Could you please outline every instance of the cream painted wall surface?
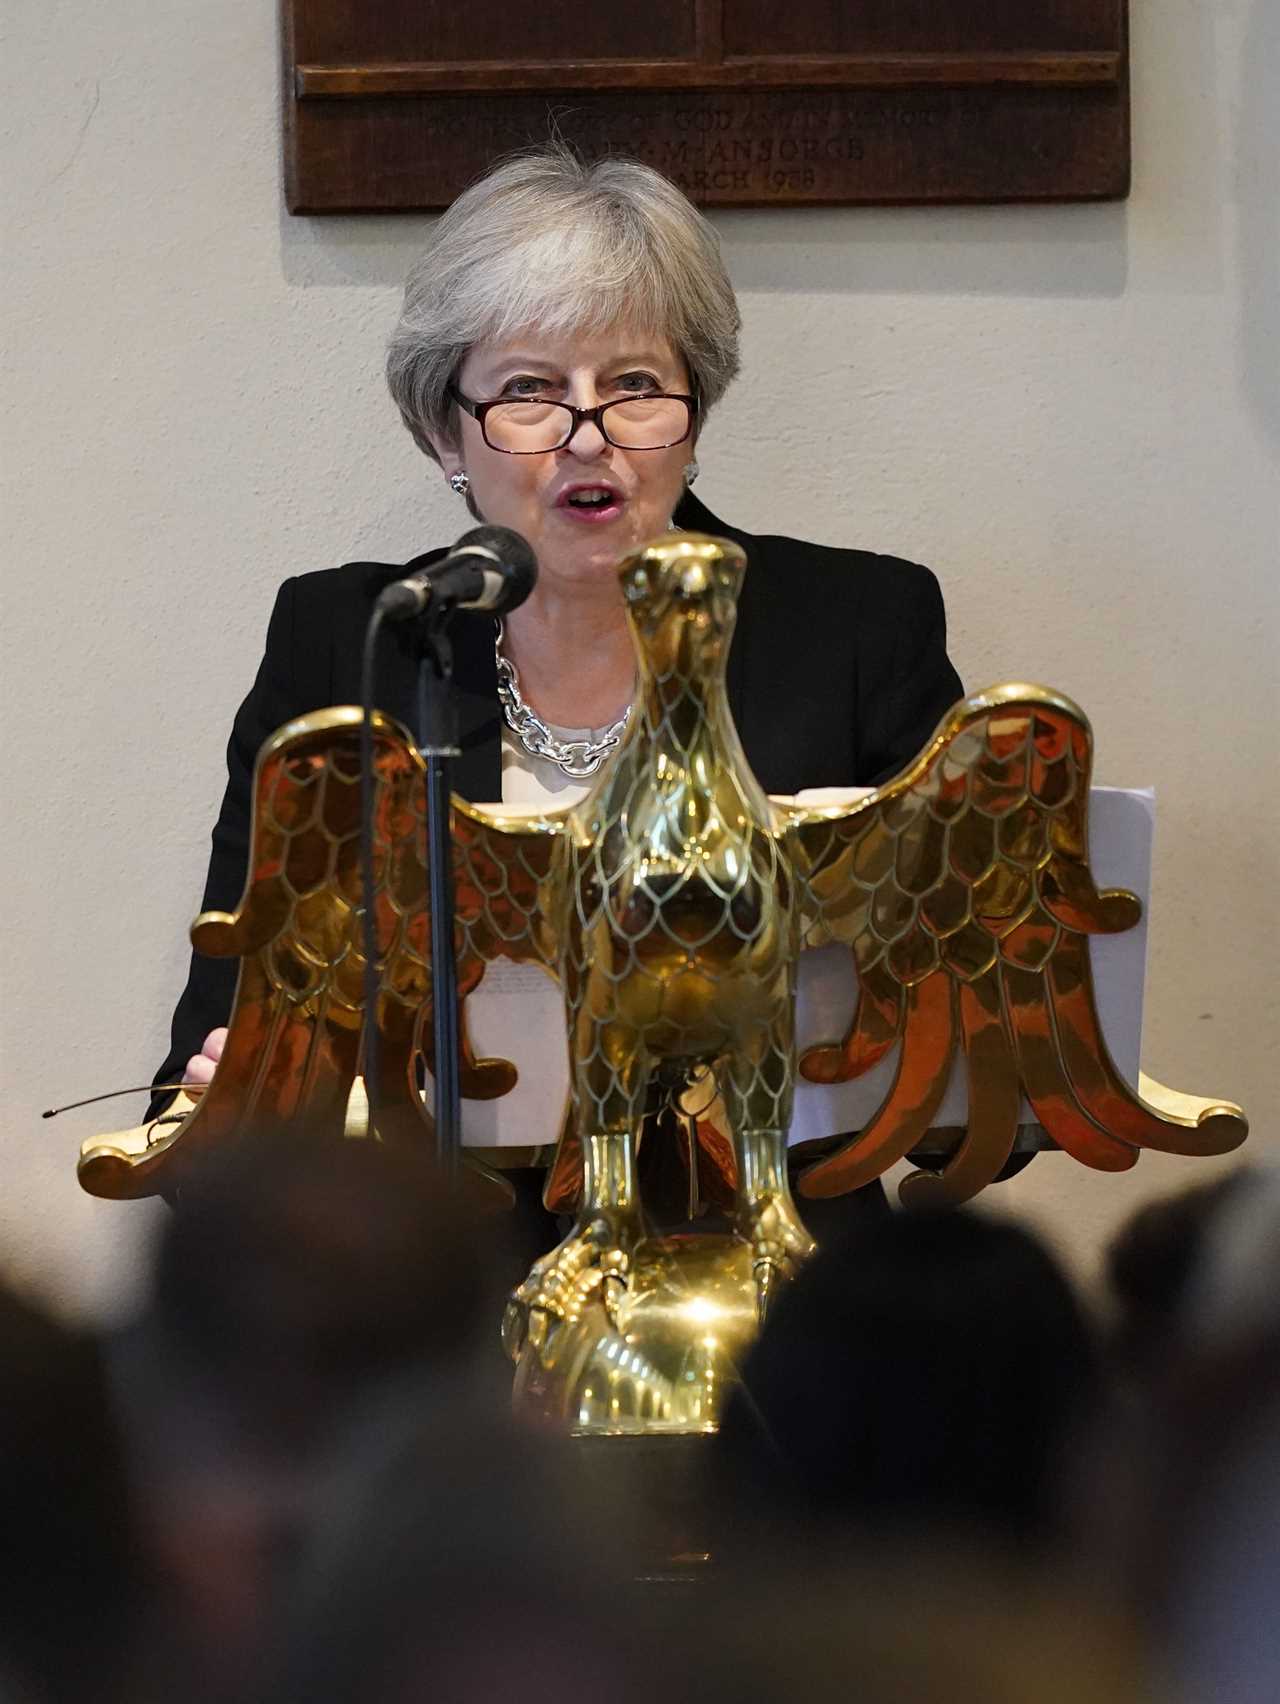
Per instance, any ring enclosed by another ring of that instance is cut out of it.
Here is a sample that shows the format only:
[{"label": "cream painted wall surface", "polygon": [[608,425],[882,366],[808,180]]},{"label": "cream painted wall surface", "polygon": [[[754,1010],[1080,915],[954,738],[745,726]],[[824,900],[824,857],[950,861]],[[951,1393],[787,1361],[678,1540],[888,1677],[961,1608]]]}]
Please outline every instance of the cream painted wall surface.
[{"label": "cream painted wall surface", "polygon": [[[425,219],[290,219],[280,202],[276,24],[262,0],[201,0],[181,8],[11,0],[5,65],[6,297],[4,668],[6,856],[0,1262],[79,1312],[106,1318],[130,1301],[162,1208],[90,1201],[73,1181],[80,1139],[141,1115],[136,1100],[40,1122],[42,1107],[148,1076],[164,1050],[168,1014],[185,974],[185,929],[197,905],[231,713],[254,672],[273,591],[284,576],[356,556],[398,559],[452,536],[464,517],[397,423],[380,381],[380,350]],[[1081,699],[1094,719],[1101,781],[1158,789],[1146,1068],[1177,1087],[1239,1098],[1254,1114],[1253,1152],[1277,1154],[1277,823],[1280,235],[1275,197],[1280,11],[1267,0],[1134,0],[1135,182],[1128,204],[1070,207],[742,212],[717,217],[746,320],[746,371],[704,439],[702,494],[741,525],[908,554],[936,566],[948,594],[954,656],[970,686],[1019,675],[1052,683]],[[1112,1225],[1150,1194],[1206,1172],[1206,1166],[1148,1156],[1125,1178],[1097,1176],[1052,1155],[1005,1189],[1002,1203],[1034,1214],[1087,1273]]]}]

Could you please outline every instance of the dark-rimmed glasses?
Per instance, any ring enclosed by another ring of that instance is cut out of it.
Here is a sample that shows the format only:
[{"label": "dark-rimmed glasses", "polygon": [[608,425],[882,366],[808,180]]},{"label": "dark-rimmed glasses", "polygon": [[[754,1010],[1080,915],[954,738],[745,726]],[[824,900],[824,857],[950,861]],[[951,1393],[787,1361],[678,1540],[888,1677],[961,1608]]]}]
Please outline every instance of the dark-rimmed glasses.
[{"label": "dark-rimmed glasses", "polygon": [[490,448],[509,454],[540,454],[566,447],[584,421],[593,422],[608,443],[625,450],[654,450],[676,446],[690,438],[697,412],[696,398],[686,394],[650,393],[620,398],[590,409],[538,398],[499,398],[480,402],[467,398],[454,386],[449,387],[449,396],[479,423],[484,440]]}]

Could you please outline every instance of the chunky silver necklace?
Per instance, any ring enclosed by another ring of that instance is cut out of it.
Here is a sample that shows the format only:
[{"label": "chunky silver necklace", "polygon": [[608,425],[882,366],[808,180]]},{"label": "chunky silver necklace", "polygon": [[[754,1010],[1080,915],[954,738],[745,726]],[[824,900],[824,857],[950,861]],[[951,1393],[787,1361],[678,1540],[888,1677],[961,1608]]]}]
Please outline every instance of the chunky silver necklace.
[{"label": "chunky silver necklace", "polygon": [[530,755],[550,761],[568,777],[577,780],[591,777],[619,743],[628,721],[631,707],[595,741],[564,741],[555,736],[548,724],[523,701],[516,671],[503,652],[503,625],[500,619],[496,624],[495,648],[498,695],[507,725]]}]

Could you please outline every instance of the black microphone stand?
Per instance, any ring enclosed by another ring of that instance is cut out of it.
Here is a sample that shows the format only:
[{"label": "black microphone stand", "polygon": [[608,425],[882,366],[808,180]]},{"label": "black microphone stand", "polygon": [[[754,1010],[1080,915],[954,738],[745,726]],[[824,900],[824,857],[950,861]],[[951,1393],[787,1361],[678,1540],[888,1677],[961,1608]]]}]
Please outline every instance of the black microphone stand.
[{"label": "black microphone stand", "polygon": [[456,1175],[461,1153],[460,1054],[458,978],[455,938],[455,901],[450,813],[452,760],[459,755],[458,711],[453,681],[453,648],[445,623],[452,611],[433,602],[415,624],[418,659],[418,749],[426,764],[426,851],[430,906],[434,1068],[434,1111],[438,1157],[447,1176]]},{"label": "black microphone stand", "polygon": [[438,1157],[448,1176],[456,1173],[461,1156],[460,1032],[451,823],[451,765],[459,753],[459,715],[453,681],[453,651],[446,624],[456,608],[498,611],[514,608],[528,596],[537,578],[537,562],[526,540],[506,528],[481,526],[464,535],[450,553],[381,590],[366,632],[362,668],[363,703],[361,848],[365,974],[364,1069],[369,1096],[371,1128],[376,1128],[380,1088],[377,1014],[380,972],[375,923],[374,852],[374,802],[376,791],[372,733],[374,661],[378,633],[383,620],[413,620],[418,658],[418,750],[426,769],[426,835],[433,1014],[434,1102]]}]

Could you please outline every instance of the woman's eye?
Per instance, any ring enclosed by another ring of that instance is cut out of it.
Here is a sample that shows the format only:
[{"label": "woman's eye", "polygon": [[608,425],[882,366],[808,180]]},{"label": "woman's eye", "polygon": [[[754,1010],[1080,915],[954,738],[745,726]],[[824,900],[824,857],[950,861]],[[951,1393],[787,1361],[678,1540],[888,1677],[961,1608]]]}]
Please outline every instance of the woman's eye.
[{"label": "woman's eye", "polygon": [[657,391],[662,388],[660,383],[654,375],[641,371],[635,371],[621,375],[616,382],[618,389],[628,391]]},{"label": "woman's eye", "polygon": [[503,395],[523,397],[537,396],[555,389],[551,381],[531,375],[518,375],[505,382],[502,391]]}]

